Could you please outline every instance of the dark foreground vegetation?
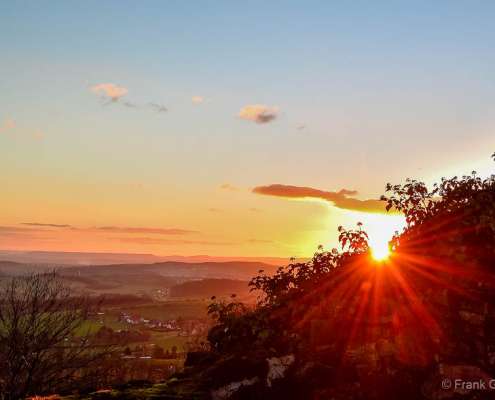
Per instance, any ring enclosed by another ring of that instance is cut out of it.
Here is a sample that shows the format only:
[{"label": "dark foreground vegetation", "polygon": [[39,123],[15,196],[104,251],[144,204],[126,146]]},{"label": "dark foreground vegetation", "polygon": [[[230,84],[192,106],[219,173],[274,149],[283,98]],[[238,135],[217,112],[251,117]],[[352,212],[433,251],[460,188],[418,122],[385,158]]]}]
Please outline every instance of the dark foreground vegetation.
[{"label": "dark foreground vegetation", "polygon": [[112,352],[112,346],[96,343],[94,335],[86,334],[75,336],[74,332],[79,328],[93,311],[93,302],[84,297],[72,295],[69,287],[65,286],[55,273],[45,273],[13,278],[3,284],[0,290],[0,390],[2,399],[21,399],[32,393],[42,393],[57,389],[63,389],[70,386],[77,374],[80,379],[89,378],[98,368],[97,362]]},{"label": "dark foreground vegetation", "polygon": [[[137,382],[70,397],[80,399],[402,399],[490,399],[495,394],[495,336],[495,176],[483,180],[473,173],[460,178],[444,179],[430,191],[423,183],[411,180],[401,185],[388,185],[384,199],[388,210],[404,213],[407,225],[403,232],[397,233],[390,243],[392,254],[386,261],[374,261],[371,256],[366,233],[360,225],[354,230],[339,228],[341,249],[329,251],[320,248],[311,261],[304,263],[292,263],[269,276],[262,271],[249,284],[260,296],[255,306],[246,305],[232,297],[229,301],[213,299],[208,311],[216,322],[208,333],[209,349],[192,351],[187,354],[184,370],[160,384]],[[2,338],[2,356],[9,354]],[[0,373],[7,371],[4,363]],[[9,382],[8,375],[1,382]]]}]

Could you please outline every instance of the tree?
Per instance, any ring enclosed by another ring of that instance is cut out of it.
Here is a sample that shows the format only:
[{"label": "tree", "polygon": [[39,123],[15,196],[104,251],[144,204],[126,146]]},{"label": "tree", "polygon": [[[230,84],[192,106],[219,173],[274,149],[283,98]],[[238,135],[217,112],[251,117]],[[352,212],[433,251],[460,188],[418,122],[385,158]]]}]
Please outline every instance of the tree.
[{"label": "tree", "polygon": [[495,236],[495,174],[483,179],[474,171],[469,175],[465,175],[460,178],[456,176],[449,179],[443,178],[429,190],[425,183],[410,179],[403,184],[387,184],[386,189],[387,195],[382,196],[382,200],[387,201],[387,210],[394,209],[404,214],[406,221],[406,226],[403,232],[396,234],[392,241],[392,250],[402,249],[416,245],[415,251],[425,251],[428,247],[426,243],[447,244],[458,253],[460,248],[464,252],[470,246],[474,257],[487,263],[494,254]]},{"label": "tree", "polygon": [[165,358],[165,353],[163,348],[158,345],[156,345],[153,350],[153,358],[161,359]]},{"label": "tree", "polygon": [[[386,184],[386,194],[382,197],[388,211],[393,210],[404,215],[407,227],[392,238],[390,246],[394,252],[392,272],[382,273],[390,281],[382,291],[389,290],[391,299],[400,281],[393,278],[393,273],[399,273],[410,284],[425,288],[429,288],[441,281],[445,286],[456,287],[459,276],[463,276],[463,284],[486,285],[493,280],[492,272],[495,253],[495,175],[484,179],[473,172],[462,177],[444,178],[430,189],[424,182],[408,179],[402,184]],[[208,337],[213,349],[221,352],[230,351],[241,351],[254,345],[264,348],[294,348],[300,337],[310,331],[311,321],[319,318],[345,321],[355,304],[350,300],[343,306],[342,296],[353,293],[352,285],[362,284],[354,295],[362,310],[365,303],[360,297],[373,287],[375,268],[370,268],[372,261],[369,255],[368,236],[359,222],[356,230],[338,227],[340,250],[325,251],[321,245],[310,261],[301,263],[291,262],[287,267],[280,267],[271,277],[262,271],[250,281],[250,288],[259,294],[259,301],[254,309],[233,299],[229,302],[214,300],[207,310],[217,323],[209,332]]]},{"label": "tree", "polygon": [[324,281],[326,288],[338,276],[344,266],[369,253],[368,236],[362,228],[362,223],[358,223],[356,229],[348,230],[342,227],[338,228],[341,251],[334,249],[330,251],[324,251],[323,246],[319,246],[318,250],[310,261],[301,263],[293,262],[287,266],[278,268],[275,274],[269,276],[262,271],[248,283],[252,291],[256,291],[259,295],[259,302],[254,308],[236,300],[234,294],[229,301],[221,300],[212,297],[213,302],[208,306],[208,314],[217,322],[208,332],[208,340],[212,348],[220,352],[233,351],[243,351],[255,345],[262,348],[270,348],[288,351],[298,345],[298,336],[289,322],[295,313],[300,309],[301,299],[307,296],[313,297],[321,287]]},{"label": "tree", "polygon": [[21,399],[28,395],[45,393],[60,388],[62,384],[66,385],[74,379],[76,371],[89,366],[109,351],[107,347],[96,348],[88,331],[79,336],[74,335],[81,327],[94,307],[88,297],[74,296],[70,287],[66,286],[56,272],[49,273],[37,273],[26,276],[15,277],[3,283],[0,288],[0,391],[4,399]]},{"label": "tree", "polygon": [[175,346],[172,346],[171,351],[171,358],[175,358],[173,359],[177,358],[177,346],[173,345]]},{"label": "tree", "polygon": [[[394,252],[386,262],[378,263],[370,257],[367,236],[359,223],[355,230],[339,229],[340,250],[324,251],[321,246],[310,261],[302,263],[292,262],[270,276],[261,271],[249,284],[260,295],[258,304],[251,306],[232,299],[228,301],[213,299],[207,310],[216,323],[208,333],[212,354],[188,357],[190,370],[184,373],[183,386],[198,381],[197,388],[220,386],[219,377],[230,376],[223,383],[240,381],[253,376],[263,383],[267,377],[265,363],[294,355],[294,363],[275,387],[256,384],[242,389],[238,396],[245,398],[296,399],[319,398],[400,399],[441,398],[447,395],[440,382],[470,376],[483,381],[495,374],[493,359],[495,343],[495,175],[484,179],[474,173],[443,180],[430,189],[424,182],[408,179],[404,184],[388,185],[383,200],[387,202],[387,210],[403,213],[406,223],[405,229],[394,236],[390,247]],[[477,391],[468,391],[460,397],[468,399],[489,398]]]}]

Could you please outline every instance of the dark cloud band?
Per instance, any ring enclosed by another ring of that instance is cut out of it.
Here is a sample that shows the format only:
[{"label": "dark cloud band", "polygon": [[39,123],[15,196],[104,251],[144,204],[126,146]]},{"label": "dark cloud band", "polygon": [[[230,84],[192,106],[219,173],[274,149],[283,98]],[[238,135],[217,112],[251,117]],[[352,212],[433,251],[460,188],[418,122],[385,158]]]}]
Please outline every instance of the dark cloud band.
[{"label": "dark cloud band", "polygon": [[348,197],[357,195],[357,191],[344,189],[337,192],[326,191],[313,188],[279,184],[273,184],[265,186],[257,186],[251,191],[256,194],[287,198],[312,198],[319,199],[331,202],[337,208],[355,211],[379,213],[385,213],[385,201],[370,199],[364,200]]}]

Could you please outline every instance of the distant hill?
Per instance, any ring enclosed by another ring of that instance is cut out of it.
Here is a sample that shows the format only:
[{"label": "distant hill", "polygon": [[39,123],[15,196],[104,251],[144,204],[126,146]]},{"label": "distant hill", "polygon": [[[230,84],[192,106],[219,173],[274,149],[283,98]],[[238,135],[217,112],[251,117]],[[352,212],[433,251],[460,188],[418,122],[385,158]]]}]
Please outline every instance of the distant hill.
[{"label": "distant hill", "polygon": [[30,251],[0,250],[0,260],[10,261],[29,264],[82,265],[124,264],[147,264],[161,262],[176,262],[191,263],[214,262],[230,262],[234,261],[251,262],[260,262],[280,266],[288,263],[289,258],[273,257],[221,257],[204,255],[186,256],[175,255],[165,256],[159,256],[151,254],[125,253],[74,252],[31,251]]},{"label": "distant hill", "polygon": [[11,276],[12,275],[24,274],[29,272],[42,271],[48,269],[48,266],[44,265],[35,265],[9,261],[0,261],[0,276],[7,275]]},{"label": "distant hill", "polygon": [[277,266],[272,265],[259,262],[245,262],[241,261],[223,262],[207,262],[193,263],[173,262],[169,261],[160,263],[146,264],[117,264],[103,265],[81,266],[71,266],[59,269],[64,274],[69,275],[88,276],[92,277],[103,276],[157,274],[162,277],[184,278],[188,280],[193,279],[207,278],[247,280],[258,274],[258,270],[262,270],[270,274],[276,271]]},{"label": "distant hill", "polygon": [[211,278],[225,278],[247,280],[257,274],[259,270],[263,270],[267,273],[273,273],[277,268],[277,266],[260,262],[237,261],[219,262],[204,262],[190,263],[168,261],[164,262],[145,264],[144,263],[134,264],[78,265],[51,264],[49,263],[28,263],[5,261],[0,261],[0,272],[7,274],[16,274],[42,270],[55,269],[66,275],[90,276],[92,277],[117,274],[122,275],[132,275],[148,273],[154,273],[166,277]]},{"label": "distant hill", "polygon": [[270,274],[277,270],[276,266],[264,263],[239,261],[233,262],[207,262],[191,263],[175,262],[171,261],[147,264],[74,265],[68,266],[52,264],[19,263],[8,261],[0,261],[0,277],[25,274],[37,271],[57,270],[62,276],[65,281],[73,286],[75,290],[79,290],[97,295],[105,293],[114,294],[143,294],[153,296],[157,290],[169,288],[191,281],[192,286],[178,287],[174,293],[190,292],[192,297],[209,297],[214,294],[222,295],[235,293],[240,294],[247,294],[247,282],[261,270]]},{"label": "distant hill", "polygon": [[258,274],[259,270],[263,270],[270,274],[276,271],[277,267],[273,265],[259,262],[235,261],[227,262],[212,262],[190,263],[166,262],[153,264],[150,268],[156,269],[163,275],[178,275],[190,277],[215,278],[223,278],[247,280]]},{"label": "distant hill", "polygon": [[170,292],[171,297],[194,297],[209,298],[212,296],[228,296],[232,294],[235,294],[239,296],[244,296],[249,294],[248,282],[239,280],[223,279],[201,279],[203,280],[189,281],[171,287]]}]

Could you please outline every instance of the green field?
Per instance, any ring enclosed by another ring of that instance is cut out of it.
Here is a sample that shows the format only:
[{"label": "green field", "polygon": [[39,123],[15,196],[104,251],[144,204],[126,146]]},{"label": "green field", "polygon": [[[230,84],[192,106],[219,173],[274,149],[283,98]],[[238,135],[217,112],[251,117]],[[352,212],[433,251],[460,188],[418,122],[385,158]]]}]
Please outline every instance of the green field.
[{"label": "green field", "polygon": [[97,321],[93,320],[87,320],[80,326],[76,332],[76,335],[80,335],[80,336],[84,335],[88,333],[93,334],[97,332],[102,326],[105,326],[113,329],[114,330],[128,329],[128,325],[124,323],[119,322],[116,316],[111,314],[107,314],[102,318],[103,324]]},{"label": "green field", "polygon": [[[182,318],[183,319],[198,319],[203,318],[207,315],[206,312],[207,302],[200,300],[188,300],[186,299],[161,302],[155,302],[148,304],[136,306],[127,306],[107,308],[100,310],[106,314],[84,322],[77,330],[76,334],[81,336],[89,333],[94,334],[103,326],[109,327],[116,331],[127,329],[136,329],[137,327],[118,321],[120,313],[124,312],[131,315],[138,315],[146,319],[157,319],[162,321]],[[175,345],[180,353],[185,350],[186,343],[192,339],[185,336],[178,336],[178,332],[162,332],[145,329],[152,336],[146,344],[155,344],[170,351]],[[140,343],[132,343],[135,345]]]},{"label": "green field", "polygon": [[161,347],[165,350],[171,350],[173,346],[176,346],[179,352],[183,351],[186,344],[190,339],[189,337],[181,336],[177,336],[177,332],[151,332],[151,337],[148,343],[152,343]]}]

